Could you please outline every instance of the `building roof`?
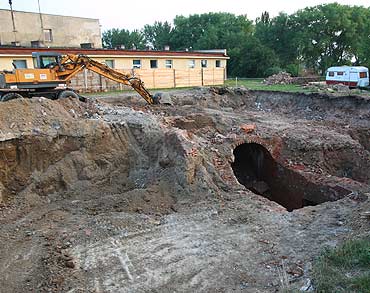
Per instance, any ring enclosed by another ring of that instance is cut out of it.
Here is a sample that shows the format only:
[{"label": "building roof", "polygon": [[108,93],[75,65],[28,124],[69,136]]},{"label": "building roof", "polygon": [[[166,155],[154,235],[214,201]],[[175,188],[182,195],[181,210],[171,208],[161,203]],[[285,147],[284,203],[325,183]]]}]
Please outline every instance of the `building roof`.
[{"label": "building roof", "polygon": [[105,56],[110,55],[108,56],[137,57],[143,57],[147,56],[160,57],[194,57],[215,58],[230,59],[226,54],[219,52],[205,52],[183,51],[167,51],[145,50],[134,50],[112,49],[92,49],[70,48],[37,48],[15,47],[0,47],[0,55],[30,55],[34,52],[58,52],[62,54],[69,54],[67,53],[78,54],[93,55],[95,56],[100,55]]},{"label": "building roof", "polygon": [[[64,15],[54,14],[46,13],[42,13],[42,15],[55,16],[61,17],[76,18],[87,19],[92,20],[99,21],[99,19],[86,17],[74,16]],[[14,10],[13,8],[13,12],[18,13],[26,13],[39,15],[41,13],[37,12],[28,11]],[[6,11],[10,13],[12,11],[9,9],[0,9],[0,11]]]}]

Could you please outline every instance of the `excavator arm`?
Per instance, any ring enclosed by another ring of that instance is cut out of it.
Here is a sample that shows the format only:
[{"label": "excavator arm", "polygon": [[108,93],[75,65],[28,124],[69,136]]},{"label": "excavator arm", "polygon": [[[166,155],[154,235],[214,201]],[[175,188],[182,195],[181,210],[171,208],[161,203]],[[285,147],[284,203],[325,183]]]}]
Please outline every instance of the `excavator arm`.
[{"label": "excavator arm", "polygon": [[117,82],[131,87],[137,92],[146,100],[148,104],[157,104],[160,102],[152,96],[144,86],[142,81],[139,78],[132,75],[122,73],[109,67],[106,65],[94,60],[89,57],[85,55],[79,55],[69,54],[64,56],[63,56],[56,66],[52,68],[56,70],[56,74],[60,80],[68,81],[84,69],[90,70],[96,73],[109,79]]}]

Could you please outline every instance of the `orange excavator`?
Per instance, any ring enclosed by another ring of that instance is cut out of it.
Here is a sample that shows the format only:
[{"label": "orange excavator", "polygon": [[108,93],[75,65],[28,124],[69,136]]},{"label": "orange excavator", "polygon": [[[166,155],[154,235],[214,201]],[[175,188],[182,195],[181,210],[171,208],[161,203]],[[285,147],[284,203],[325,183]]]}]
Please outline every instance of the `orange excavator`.
[{"label": "orange excavator", "polygon": [[53,99],[57,99],[69,97],[78,98],[83,101],[85,99],[80,96],[72,89],[68,87],[69,81],[80,72],[84,69],[90,70],[100,75],[117,82],[131,87],[136,91],[151,105],[159,103],[160,96],[152,96],[144,86],[142,81],[139,78],[129,74],[125,74],[111,68],[104,64],[94,60],[85,55],[77,55],[71,54],[63,55],[53,52],[43,52],[45,53],[33,52],[32,56],[34,60],[35,69],[17,69],[13,63],[14,70],[0,72],[0,101],[6,101],[18,98],[30,98],[34,96],[41,96]]}]

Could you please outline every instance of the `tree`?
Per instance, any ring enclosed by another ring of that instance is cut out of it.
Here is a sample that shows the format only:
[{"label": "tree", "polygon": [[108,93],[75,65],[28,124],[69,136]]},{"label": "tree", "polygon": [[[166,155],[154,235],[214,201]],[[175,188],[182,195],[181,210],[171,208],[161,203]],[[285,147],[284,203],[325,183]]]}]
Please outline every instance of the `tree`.
[{"label": "tree", "polygon": [[174,48],[182,50],[187,49],[193,50],[212,49],[227,49],[231,58],[228,68],[229,74],[236,75],[240,70],[235,68],[243,57],[240,53],[242,48],[241,47],[244,41],[252,36],[253,30],[253,23],[247,19],[245,15],[238,16],[228,13],[207,13],[199,15],[195,14],[188,17],[181,16],[177,16],[174,21],[174,27],[172,41]]},{"label": "tree", "polygon": [[269,48],[275,52],[279,60],[281,67],[286,67],[290,64],[294,64],[298,62],[298,58],[299,54],[297,49],[298,45],[297,42],[296,33],[293,29],[291,21],[289,16],[285,13],[281,13],[276,17],[270,20],[268,13],[264,12],[261,17],[256,20],[255,33],[255,37],[258,38],[261,43]]},{"label": "tree", "polygon": [[166,45],[168,45],[172,48],[172,40],[171,40],[173,33],[173,29],[170,23],[166,22],[157,22],[157,21],[152,25],[145,25],[143,31],[143,33],[146,44],[157,50],[163,50]]},{"label": "tree", "polygon": [[104,49],[105,48],[115,48],[118,46],[124,45],[126,48],[130,49],[134,48],[139,49],[143,49],[145,48],[145,44],[143,35],[137,30],[135,30],[131,32],[129,30],[121,29],[114,28],[103,32],[102,40]]},{"label": "tree", "polygon": [[253,31],[253,27],[252,22],[247,19],[246,16],[236,16],[230,13],[207,13],[202,15],[195,14],[188,17],[181,16],[177,16],[174,20],[173,44],[178,49],[200,49],[221,48],[230,49],[239,45],[241,40],[251,35]]},{"label": "tree", "polygon": [[351,59],[350,48],[351,40],[353,33],[351,17],[351,7],[334,3],[332,4],[322,5],[306,8],[295,13],[292,17],[292,21],[302,57],[306,65],[323,73],[328,67],[333,65],[350,63]]},{"label": "tree", "polygon": [[362,65],[370,67],[370,8],[366,8],[357,6],[355,6],[351,9],[352,31],[352,37],[349,51],[353,57],[356,65]]},{"label": "tree", "polygon": [[274,51],[267,47],[262,44],[257,38],[253,37],[249,37],[248,39],[243,40],[238,48],[231,49],[229,52],[230,59],[229,66],[230,70],[229,74],[232,76],[251,77],[266,77],[268,70],[279,65],[279,61]]}]

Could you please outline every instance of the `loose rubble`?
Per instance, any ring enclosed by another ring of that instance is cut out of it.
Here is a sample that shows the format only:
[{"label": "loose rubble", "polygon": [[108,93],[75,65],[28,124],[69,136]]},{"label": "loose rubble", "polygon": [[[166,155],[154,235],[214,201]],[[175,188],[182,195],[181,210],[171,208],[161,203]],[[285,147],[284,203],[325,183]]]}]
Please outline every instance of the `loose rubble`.
[{"label": "loose rubble", "polygon": [[271,76],[270,76],[263,81],[263,83],[267,85],[284,84],[290,84],[294,83],[294,78],[289,73],[285,72],[280,72]]},{"label": "loose rubble", "polygon": [[284,84],[282,85],[290,84],[305,85],[313,83],[319,82],[320,78],[319,76],[302,76],[294,77],[290,74],[286,72],[280,72],[271,76],[270,76],[262,81],[262,83],[267,85],[271,85]]}]

